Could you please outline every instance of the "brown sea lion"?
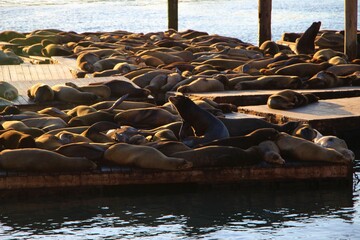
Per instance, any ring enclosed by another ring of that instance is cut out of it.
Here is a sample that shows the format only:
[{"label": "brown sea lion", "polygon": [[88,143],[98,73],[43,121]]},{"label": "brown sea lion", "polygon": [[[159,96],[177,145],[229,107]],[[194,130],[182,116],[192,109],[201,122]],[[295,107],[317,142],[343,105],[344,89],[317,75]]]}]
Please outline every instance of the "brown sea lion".
[{"label": "brown sea lion", "polygon": [[268,140],[261,142],[258,146],[259,148],[264,161],[270,163],[275,164],[279,164],[281,165],[285,163],[285,160],[281,157],[279,148],[278,147],[273,141]]},{"label": "brown sea lion", "polygon": [[34,138],[31,135],[27,134],[11,129],[7,130],[0,130],[0,145],[1,145],[6,149],[31,148],[35,148],[36,146]]},{"label": "brown sea lion", "polygon": [[[218,139],[225,138],[229,137],[229,132],[225,125],[218,119],[213,115],[205,110],[199,107],[190,99],[186,97],[181,95],[169,97],[169,100],[175,107],[183,120],[183,123],[179,135],[182,142],[191,147],[194,147],[200,144],[204,144],[212,141]],[[195,136],[187,136],[187,133],[191,127],[194,132]]]},{"label": "brown sea lion", "polygon": [[68,82],[64,84],[67,86],[69,86],[75,88],[81,91],[82,92],[89,92],[94,94],[98,96],[100,100],[101,99],[108,99],[111,95],[111,90],[108,86],[100,84],[101,85],[92,85],[82,86],[80,87],[75,84],[76,83],[70,82]]},{"label": "brown sea lion", "polygon": [[352,76],[347,77],[337,76],[333,73],[329,71],[321,71],[309,79],[305,81],[304,82],[304,88],[313,89],[333,88],[336,87],[347,86],[351,85],[352,81],[352,80],[356,77]]},{"label": "brown sea lion", "polygon": [[72,103],[85,103],[92,102],[98,99],[98,96],[92,93],[86,92],[82,92],[78,90],[75,88],[64,85],[54,85],[56,86],[52,86],[52,91],[53,89],[55,95],[55,99],[60,101]]},{"label": "brown sea lion", "polygon": [[94,53],[90,52],[83,52],[85,53],[81,53],[77,58],[76,63],[78,68],[86,72],[92,73],[93,71],[94,73],[94,66],[93,66],[96,62],[100,60],[100,57]]},{"label": "brown sea lion", "polygon": [[[128,166],[133,166],[143,168],[157,169],[170,170],[175,170],[186,169],[192,167],[191,163],[181,158],[169,157],[166,156],[156,149],[148,146],[132,145],[124,143],[119,143],[111,146],[105,151],[104,155],[104,159],[119,165]],[[1,161],[1,154],[0,159]]]},{"label": "brown sea lion", "polygon": [[46,102],[54,100],[54,92],[50,86],[45,84],[40,83],[36,83],[38,84],[33,85],[27,92],[28,97],[35,102],[40,102],[38,103]]},{"label": "brown sea lion", "polygon": [[116,80],[111,80],[106,82],[96,83],[91,83],[90,86],[95,85],[100,85],[98,84],[104,85],[110,88],[111,92],[111,97],[120,97],[126,94],[129,94],[129,97],[138,98],[143,98],[147,97],[150,93],[148,90],[137,87],[132,83],[127,81],[120,80],[114,79]]},{"label": "brown sea lion", "polygon": [[157,141],[155,142],[150,142],[145,144],[148,146],[150,146],[158,150],[167,156],[170,156],[175,153],[185,151],[190,150],[192,149],[183,143],[178,141]]},{"label": "brown sea lion", "polygon": [[199,78],[189,84],[181,86],[176,90],[179,92],[184,93],[203,92],[210,92],[223,91],[226,89],[225,88],[224,84],[220,81],[215,79]]},{"label": "brown sea lion", "polygon": [[344,157],[350,161],[353,161],[355,158],[355,154],[350,150],[349,150],[347,145],[345,141],[335,136],[322,136],[314,140],[314,143],[326,148],[333,149],[337,151],[343,155]]},{"label": "brown sea lion", "polygon": [[45,131],[49,131],[54,129],[67,127],[67,123],[62,119],[58,117],[36,117],[32,118],[24,119],[22,121],[26,126],[34,128],[39,128],[44,130]]},{"label": "brown sea lion", "polygon": [[332,66],[329,62],[324,62],[319,64],[315,63],[298,63],[283,67],[276,71],[275,74],[280,75],[288,75],[302,77],[310,77],[321,71],[329,68]]},{"label": "brown sea lion", "polygon": [[129,125],[138,128],[148,128],[146,129],[158,127],[172,122],[180,120],[179,116],[172,114],[166,110],[155,107],[148,108],[132,109],[126,110],[115,115],[114,119],[118,124],[123,125]]},{"label": "brown sea lion", "polygon": [[292,76],[273,75],[269,76],[264,76],[260,77],[255,80],[244,81],[242,82],[238,82],[234,87],[235,90],[252,90],[273,89],[297,89],[301,88],[302,84],[302,82],[300,78],[296,76]]},{"label": "brown sea lion", "polygon": [[98,110],[90,106],[86,105],[79,105],[71,109],[66,112],[67,114],[68,115],[72,117],[87,115],[87,114],[92,113],[97,111]]},{"label": "brown sea lion", "polygon": [[49,116],[56,117],[58,117],[62,119],[66,122],[72,117],[68,115],[68,114],[61,110],[55,107],[48,107],[38,111],[39,114],[45,114]]},{"label": "brown sea lion", "polygon": [[316,138],[317,134],[317,132],[308,124],[300,124],[297,128],[296,127],[291,135],[302,138],[307,140],[312,141]]},{"label": "brown sea lion", "polygon": [[88,171],[92,170],[96,168],[96,164],[93,162],[83,157],[66,157],[60,154],[48,150],[33,148],[29,148],[25,149],[3,150],[0,154],[0,168],[4,170],[11,171],[43,172],[47,173],[52,172],[84,171]]},{"label": "brown sea lion", "polygon": [[282,124],[274,124],[259,118],[242,118],[236,119],[220,117],[218,118],[224,123],[227,128],[229,132],[230,136],[243,136],[249,134],[254,131],[261,128],[272,128],[278,130],[276,131],[291,133],[300,123],[301,122],[294,121],[290,121],[286,123]]},{"label": "brown sea lion", "polygon": [[54,150],[56,151],[55,152],[68,157],[84,157],[90,160],[91,161],[97,162],[102,160],[105,151],[109,146],[104,145],[87,143],[83,142],[77,142],[75,143],[71,143],[63,145]]},{"label": "brown sea lion", "polygon": [[338,76],[344,76],[349,75],[357,71],[360,71],[360,65],[358,64],[339,64],[341,65],[336,65],[328,68],[327,71],[332,73]]},{"label": "brown sea lion", "polygon": [[231,146],[243,149],[247,149],[253,146],[255,146],[266,140],[274,140],[279,133],[280,132],[273,128],[259,128],[246,135],[242,136],[237,136],[216,140],[215,140],[209,143],[202,145],[203,146],[219,145],[220,146]]},{"label": "brown sea lion", "polygon": [[295,52],[298,54],[313,54],[315,50],[315,39],[319,31],[321,24],[320,20],[319,22],[313,22],[311,26],[306,30],[296,42],[296,48]]},{"label": "brown sea lion", "polygon": [[339,163],[350,163],[349,159],[347,158],[337,151],[333,149],[328,149],[314,143],[305,139],[292,136],[286,133],[280,133],[278,137],[275,141],[280,150],[282,156],[292,159],[300,161],[321,161]]},{"label": "brown sea lion", "polygon": [[310,93],[300,93],[290,90],[284,90],[269,96],[269,97],[267,101],[267,105],[269,108],[276,109],[281,109],[281,110],[297,108],[309,104],[316,102],[318,102],[318,97]]},{"label": "brown sea lion", "polygon": [[261,157],[258,146],[244,150],[239,148],[228,146],[205,146],[207,147],[202,147],[185,151],[175,153],[171,155],[173,157],[185,159],[193,164],[193,168],[210,167],[229,167],[249,165],[253,165],[257,164],[261,162]]}]

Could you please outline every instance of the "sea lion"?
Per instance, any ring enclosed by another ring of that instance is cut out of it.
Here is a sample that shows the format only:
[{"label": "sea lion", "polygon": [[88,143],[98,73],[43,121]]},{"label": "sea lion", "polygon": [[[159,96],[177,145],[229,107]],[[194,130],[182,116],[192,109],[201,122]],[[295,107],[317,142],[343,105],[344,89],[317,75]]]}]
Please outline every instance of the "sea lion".
[{"label": "sea lion", "polygon": [[172,122],[180,120],[179,116],[172,114],[166,110],[160,108],[154,107],[146,108],[132,109],[126,110],[115,115],[114,119],[118,124],[123,125],[128,125],[132,126],[136,128],[148,128],[146,129],[158,127]]},{"label": "sea lion", "polygon": [[298,54],[313,54],[315,50],[315,39],[319,31],[321,24],[320,20],[319,22],[313,22],[311,26],[306,30],[296,42],[295,48],[296,48],[295,52]]},{"label": "sea lion", "polygon": [[135,145],[131,145],[126,143],[118,143],[111,146],[105,151],[104,155],[104,159],[119,165],[128,166],[133,166],[143,168],[157,169],[170,170],[177,170],[186,169],[192,167],[191,163],[181,158],[169,157],[166,156],[156,149],[148,146]]},{"label": "sea lion", "polygon": [[54,129],[67,127],[67,123],[62,119],[58,117],[33,117],[35,118],[31,118],[23,119],[22,121],[26,126],[34,128],[39,128],[44,130],[45,131],[49,131]]},{"label": "sea lion", "polygon": [[8,82],[2,81],[0,81],[0,97],[5,99],[8,100],[15,100],[18,96],[19,95],[18,91],[13,85]]},{"label": "sea lion", "polygon": [[314,139],[314,143],[326,148],[333,149],[344,155],[344,157],[350,161],[353,161],[355,158],[355,154],[350,150],[349,150],[347,145],[345,141],[335,136],[321,136],[320,138]]},{"label": "sea lion", "polygon": [[[204,144],[212,141],[218,139],[230,137],[228,129],[220,120],[210,113],[203,109],[199,107],[190,99],[186,97],[181,95],[169,97],[169,101],[174,105],[182,119],[183,119],[183,123],[179,135],[182,142],[191,147],[194,147],[200,144]],[[194,132],[195,136],[187,136],[186,131],[189,131],[190,128],[192,128]]]},{"label": "sea lion", "polygon": [[332,73],[338,76],[344,76],[352,74],[357,71],[360,71],[360,65],[358,64],[340,64],[328,68],[327,71]]},{"label": "sea lion", "polygon": [[312,61],[315,62],[329,61],[332,58],[336,56],[342,57],[346,57],[345,56],[342,52],[336,51],[332,49],[328,48],[324,49],[321,49],[316,52],[315,53],[312,58]]},{"label": "sea lion", "polygon": [[296,76],[270,75],[272,76],[264,76],[260,77],[255,80],[244,81],[242,82],[238,82],[234,87],[235,90],[252,90],[273,89],[297,89],[301,88],[302,84],[302,82],[300,78]]},{"label": "sea lion", "polygon": [[307,140],[312,141],[316,138],[317,134],[317,131],[314,129],[308,124],[300,124],[297,128],[296,127],[291,135],[302,138]]},{"label": "sea lion", "polygon": [[312,142],[305,139],[292,136],[286,133],[280,133],[278,137],[275,141],[276,144],[279,148],[282,156],[292,159],[300,161],[321,161],[339,163],[350,163],[349,159],[344,156],[336,150],[332,149],[325,148]]},{"label": "sea lion", "polygon": [[70,116],[73,117],[87,115],[87,114],[92,113],[97,111],[98,110],[90,106],[86,105],[79,105],[65,112]]},{"label": "sea lion", "polygon": [[258,146],[259,148],[264,161],[270,163],[275,164],[279,164],[281,165],[285,163],[285,160],[281,157],[279,148],[278,147],[273,141],[268,140],[261,142]]},{"label": "sea lion", "polygon": [[54,150],[56,151],[55,152],[68,157],[84,157],[90,160],[91,161],[97,162],[102,160],[105,150],[110,146],[104,145],[96,144],[81,142],[74,142],[76,143],[71,143],[63,145]]},{"label": "sea lion", "polygon": [[110,143],[115,142],[115,139],[108,135],[107,132],[110,130],[114,130],[119,128],[121,127],[117,124],[113,122],[103,121],[99,121],[93,124],[84,131],[81,134],[94,142],[101,143]]},{"label": "sea lion", "polygon": [[68,122],[71,117],[66,113],[59,109],[54,107],[48,107],[41,110],[37,111],[37,113],[42,114],[43,114],[54,117],[58,117],[62,119],[66,122]]},{"label": "sea lion", "polygon": [[44,47],[41,51],[43,56],[47,57],[58,56],[68,56],[72,54],[72,51],[66,47],[62,45],[58,44],[48,44],[48,45]]},{"label": "sea lion", "polygon": [[300,93],[290,90],[284,90],[269,96],[269,97],[267,101],[267,106],[270,108],[283,110],[296,108],[310,104],[316,102],[318,102],[318,97],[310,93]]},{"label": "sea lion", "polygon": [[0,133],[0,145],[1,145],[6,149],[31,148],[35,148],[36,146],[34,138],[31,135],[27,134],[11,129],[9,130],[1,130]]},{"label": "sea lion", "polygon": [[210,78],[198,78],[189,84],[181,86],[177,89],[178,92],[185,93],[204,92],[212,92],[222,91],[226,90],[224,84],[220,81],[216,79]]},{"label": "sea lion", "polygon": [[0,154],[0,168],[7,171],[18,171],[43,172],[47,173],[52,172],[81,171],[88,171],[92,170],[96,168],[96,164],[93,162],[83,157],[66,157],[60,154],[48,150],[33,148],[29,148],[25,149],[3,150]]},{"label": "sea lion", "polygon": [[279,131],[273,128],[259,128],[246,135],[242,136],[238,136],[215,140],[206,144],[200,145],[203,146],[210,146],[214,145],[223,146],[231,146],[243,149],[247,149],[253,146],[259,145],[262,142],[268,140],[275,140],[275,139],[279,133]]},{"label": "sea lion", "polygon": [[157,141],[155,142],[149,142],[144,145],[149,146],[150,146],[158,150],[167,156],[170,156],[175,153],[185,151],[190,150],[192,149],[183,143],[178,141]]},{"label": "sea lion", "polygon": [[108,86],[100,84],[101,85],[92,85],[82,86],[80,87],[75,84],[76,83],[70,82],[68,82],[64,84],[67,86],[69,86],[75,88],[81,91],[82,92],[87,92],[95,94],[99,99],[103,100],[108,99],[111,95],[111,90]]},{"label": "sea lion", "polygon": [[321,71],[309,79],[304,81],[304,88],[313,89],[333,88],[336,87],[347,86],[351,84],[352,82],[353,77],[351,76],[347,77],[337,76],[333,73],[329,71],[325,70],[327,71]]},{"label": "sea lion", "polygon": [[278,46],[274,41],[268,40],[266,41],[265,41],[261,44],[259,48],[266,54],[274,55],[278,53],[280,50]]},{"label": "sea lion", "polygon": [[180,152],[177,152],[171,155],[171,157],[181,158],[187,160],[193,164],[193,168],[210,167],[229,167],[240,166],[253,165],[257,164],[261,162],[261,157],[259,149],[257,146],[255,146],[245,150],[239,148],[228,146],[207,146]]},{"label": "sea lion", "polygon": [[71,87],[64,85],[54,85],[56,86],[52,86],[52,91],[53,89],[55,95],[55,99],[60,101],[72,103],[85,103],[92,102],[98,99],[98,96],[92,93],[86,92],[82,92],[72,87]]},{"label": "sea lion", "polygon": [[[120,110],[126,110],[138,108],[143,108],[154,107],[157,105],[150,103],[145,102],[127,101],[123,101],[121,104],[117,105],[115,109]],[[106,109],[110,107],[114,104],[115,101],[100,101],[102,102],[95,103],[90,106],[91,107],[96,109],[97,110]]]},{"label": "sea lion", "polygon": [[116,79],[115,80],[111,80],[106,82],[96,83],[91,83],[90,86],[95,85],[100,85],[98,84],[104,85],[110,88],[111,92],[111,97],[120,97],[126,94],[129,94],[129,97],[138,98],[143,98],[147,97],[150,93],[148,90],[140,88],[136,86],[130,82]]},{"label": "sea lion", "polygon": [[34,85],[29,89],[27,90],[27,94],[29,98],[35,102],[37,102],[41,103],[50,101],[54,100],[54,92],[50,86],[46,84],[38,83]]},{"label": "sea lion", "polygon": [[88,113],[89,114],[74,117],[69,120],[68,125],[73,127],[78,126],[89,126],[97,122],[102,121],[110,121],[110,122],[114,120],[114,114],[106,111],[100,110],[99,111]]},{"label": "sea lion", "polygon": [[100,60],[100,57],[94,53],[90,52],[86,52],[79,54],[76,60],[77,67],[82,70],[90,73],[94,72],[94,66],[93,66],[96,62]]},{"label": "sea lion", "polygon": [[280,75],[288,75],[302,77],[310,77],[321,71],[329,68],[333,65],[327,62],[323,62],[319,64],[317,63],[297,63],[281,68],[275,72],[275,74]]},{"label": "sea lion", "polygon": [[230,118],[218,117],[218,119],[222,121],[228,129],[230,136],[243,136],[249,134],[254,131],[261,128],[272,128],[278,130],[276,131],[291,133],[300,123],[301,122],[294,121],[290,121],[286,123],[282,124],[274,124],[258,118],[244,118],[234,119]]}]

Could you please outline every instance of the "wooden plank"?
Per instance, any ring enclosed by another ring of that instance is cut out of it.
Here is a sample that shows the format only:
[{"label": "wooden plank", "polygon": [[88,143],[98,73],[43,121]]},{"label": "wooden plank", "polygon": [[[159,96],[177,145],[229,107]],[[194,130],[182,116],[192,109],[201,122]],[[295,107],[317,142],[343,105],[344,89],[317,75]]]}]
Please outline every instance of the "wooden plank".
[{"label": "wooden plank", "polygon": [[357,18],[358,0],[345,0],[345,29],[344,48],[344,52],[348,57],[351,61],[357,57]]},{"label": "wooden plank", "polygon": [[0,175],[0,190],[11,189],[24,189],[39,188],[62,187],[97,186],[145,185],[154,184],[174,184],[185,183],[206,184],[241,183],[265,181],[296,181],[330,179],[337,180],[342,179],[346,179],[350,182],[352,178],[352,166],[344,164],[289,164],[284,166],[270,167],[253,166],[249,167],[214,168],[196,169],[176,171],[145,170],[137,169],[125,169],[125,171],[97,172],[70,173],[34,174],[29,174],[9,173],[5,175]]},{"label": "wooden plank", "polygon": [[168,0],[168,27],[169,29],[173,29],[178,30],[178,0]]},{"label": "wooden plank", "polygon": [[31,81],[35,82],[34,83],[34,84],[38,82],[37,81],[41,78],[39,78],[38,73],[35,67],[33,66],[29,67],[29,68],[31,76]]},{"label": "wooden plank", "polygon": [[54,62],[61,65],[68,67],[69,69],[74,71],[78,71],[77,65],[76,62],[76,58],[72,58],[56,56],[53,56],[52,58],[53,62]]},{"label": "wooden plank", "polygon": [[[269,96],[278,92],[282,90],[243,90],[239,91],[227,91],[219,92],[197,93],[189,93],[185,95],[199,99],[207,98],[212,100],[218,103],[231,103],[238,106],[261,105],[266,103]],[[329,99],[349,97],[355,97],[360,96],[360,87],[356,86],[348,86],[350,87],[345,87],[322,89],[299,89],[294,91],[302,93],[311,93],[317,96],[321,99]],[[171,96],[177,94],[175,92],[168,92],[166,97]]]},{"label": "wooden plank", "polygon": [[258,0],[258,9],[259,29],[259,33],[258,31],[259,39],[259,46],[264,42],[267,40],[271,40],[271,20],[272,4],[272,0]]},{"label": "wooden plank", "polygon": [[360,123],[360,104],[359,106],[360,97],[355,97],[351,98],[346,98],[325,100],[321,100],[317,103],[310,104],[306,106],[286,111],[282,110],[271,109],[266,105],[240,107],[238,108],[240,112],[262,116],[271,122],[280,123],[286,122],[291,120],[307,122],[313,127],[325,134],[336,134],[337,131],[346,131],[359,129]]}]

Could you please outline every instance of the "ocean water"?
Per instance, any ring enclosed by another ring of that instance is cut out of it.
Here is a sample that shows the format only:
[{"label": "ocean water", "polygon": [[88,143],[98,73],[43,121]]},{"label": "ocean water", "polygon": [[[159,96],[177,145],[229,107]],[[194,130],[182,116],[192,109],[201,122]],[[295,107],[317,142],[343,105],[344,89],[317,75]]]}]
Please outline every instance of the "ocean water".
[{"label": "ocean water", "polygon": [[[131,193],[115,189],[89,194],[67,194],[35,196],[30,194],[18,199],[9,199],[3,194],[0,200],[0,239],[240,239],[284,239],[326,239],[353,240],[360,239],[360,182],[354,178],[354,187],[298,188],[283,188],[279,186],[273,189],[259,187],[239,188],[218,187],[214,188],[178,189],[174,188],[171,192],[165,191],[151,191]],[[0,30],[13,30],[28,32],[36,29],[53,28],[76,32],[125,30],[136,32],[162,31],[167,29],[167,0],[146,1],[142,0],[72,0],[0,0]],[[236,37],[244,41],[257,44],[257,0],[179,0],[179,30],[194,29],[222,35]],[[304,0],[300,1],[290,0],[283,1],[273,0],[272,25],[273,40],[278,40],[283,32],[302,32],[315,21],[322,21],[322,29],[344,29],[344,12],[343,1],[337,0],[322,1]]]},{"label": "ocean water", "polygon": [[[75,0],[71,1],[63,0],[0,0],[0,30],[10,29],[25,32],[46,28],[55,28],[80,32],[89,31],[102,31],[125,30],[136,32],[163,31],[167,29],[167,0],[155,0],[151,1],[143,0]],[[193,29],[205,31],[214,34],[236,37],[244,41],[257,44],[258,35],[257,0],[179,0],[179,30]],[[302,32],[315,21],[322,21],[322,29],[333,29],[340,30],[344,28],[344,1],[337,0],[321,1],[304,0],[300,1],[294,0],[273,0],[272,21],[272,36],[274,40],[280,39],[282,32]]]}]

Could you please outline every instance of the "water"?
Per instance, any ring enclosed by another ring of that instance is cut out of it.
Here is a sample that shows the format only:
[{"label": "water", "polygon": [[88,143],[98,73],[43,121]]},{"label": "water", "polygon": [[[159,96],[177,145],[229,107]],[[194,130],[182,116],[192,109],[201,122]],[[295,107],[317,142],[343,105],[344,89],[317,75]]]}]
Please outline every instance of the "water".
[{"label": "water", "polygon": [[[132,194],[111,190],[95,194],[72,195],[66,194],[38,197],[31,195],[17,200],[9,199],[4,195],[0,201],[0,239],[237,239],[317,239],[360,239],[360,188],[357,184],[354,189],[341,187],[305,189],[228,188],[179,190],[170,193],[161,191]],[[98,1],[94,0],[0,0],[0,31],[8,29],[24,32],[45,28],[55,28],[80,32],[89,31],[111,31],[120,29],[136,32],[164,31],[167,27],[167,17],[166,0],[125,0],[121,1],[109,0]],[[257,43],[257,0],[210,0],[196,1],[184,0],[179,2],[179,30],[185,30],[190,28],[239,38],[246,42]],[[273,39],[279,39],[283,32],[302,32],[314,21],[322,21],[322,29],[343,29],[344,22],[343,11],[343,1],[338,0],[320,1],[304,0],[300,1],[290,0],[285,1],[273,0],[272,29]]]},{"label": "water", "polygon": [[[167,29],[167,0],[124,0],[120,1],[112,0],[20,0],[0,0],[0,30],[10,29],[24,32],[46,28],[56,28],[68,31],[71,30],[79,32],[90,31],[111,31],[120,29],[135,32],[163,31]],[[257,4],[258,0],[179,0],[179,30],[195,29],[228,36],[237,37],[244,41],[257,44]],[[272,23],[273,40],[280,39],[282,32],[302,32],[315,21],[322,21],[322,29],[335,29],[339,30],[344,28],[344,12],[343,1],[337,0],[322,1],[304,0],[300,1],[296,0],[273,0]]]}]

